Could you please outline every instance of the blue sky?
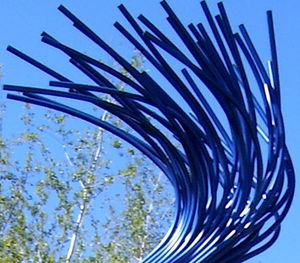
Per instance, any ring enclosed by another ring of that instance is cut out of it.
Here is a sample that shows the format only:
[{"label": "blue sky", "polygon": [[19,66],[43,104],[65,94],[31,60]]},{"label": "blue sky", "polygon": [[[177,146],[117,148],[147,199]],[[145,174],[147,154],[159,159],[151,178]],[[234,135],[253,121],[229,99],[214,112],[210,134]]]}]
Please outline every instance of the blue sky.
[{"label": "blue sky", "polygon": [[[66,43],[106,61],[110,61],[109,57],[83,38],[72,25],[56,8],[60,3],[69,8],[96,31],[112,46],[129,58],[132,53],[132,48],[127,42],[112,26],[114,21],[125,22],[117,8],[118,4],[123,3],[136,16],[142,13],[168,32],[165,15],[157,0],[149,1],[128,0],[118,1],[107,1],[91,0],[87,1],[71,0],[56,0],[46,1],[24,0],[1,0],[0,12],[0,62],[3,66],[1,70],[3,75],[0,83],[36,85],[47,85],[48,77],[29,66],[9,53],[5,49],[8,44],[12,45],[35,57],[74,78],[83,79],[70,67],[66,67],[67,63],[59,53],[40,42],[40,33],[46,31]],[[287,141],[294,163],[297,175],[300,170],[300,138],[298,134],[300,119],[300,39],[299,35],[300,30],[299,1],[295,0],[284,1],[268,0],[261,1],[255,0],[223,0],[234,29],[241,23],[245,24],[258,48],[261,54],[266,61],[269,57],[267,27],[265,11],[271,9],[274,15],[281,78],[283,111],[286,125]],[[249,260],[250,263],[280,263],[284,261],[289,263],[300,262],[300,229],[299,225],[300,215],[300,191],[297,190],[294,202],[290,212],[286,220],[283,224],[281,236],[273,247],[254,259]],[[169,1],[183,21],[187,23],[191,21],[204,21],[199,2],[195,0],[176,1]],[[9,102],[8,112],[9,116],[3,124],[4,134],[11,134],[11,126],[16,124],[17,117],[21,110],[20,104],[13,102]],[[216,0],[206,0],[212,10],[216,10]],[[5,95],[1,94],[1,100],[5,100]],[[16,125],[17,129],[22,129],[21,125]],[[299,190],[300,183],[296,183]]]}]

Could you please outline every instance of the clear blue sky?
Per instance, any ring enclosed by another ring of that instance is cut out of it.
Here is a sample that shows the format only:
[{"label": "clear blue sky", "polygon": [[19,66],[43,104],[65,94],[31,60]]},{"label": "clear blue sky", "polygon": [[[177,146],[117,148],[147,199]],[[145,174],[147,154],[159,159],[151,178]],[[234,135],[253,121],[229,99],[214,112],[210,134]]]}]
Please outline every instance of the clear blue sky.
[{"label": "clear blue sky", "polygon": [[[46,85],[48,80],[46,76],[5,51],[7,45],[10,44],[53,66],[57,69],[76,79],[82,77],[75,75],[75,71],[68,69],[63,62],[67,62],[58,53],[40,42],[39,33],[46,31],[63,41],[104,60],[109,60],[108,56],[103,53],[87,41],[74,29],[69,21],[56,9],[59,4],[63,4],[72,10],[114,47],[126,55],[130,56],[132,49],[112,26],[114,21],[124,21],[117,8],[117,4],[124,3],[136,15],[142,13],[167,30],[167,24],[164,19],[165,15],[157,0],[148,1],[128,0],[118,1],[114,0],[108,1],[90,0],[86,1],[78,0],[56,0],[46,1],[24,0],[1,0],[0,7],[0,64],[4,65],[1,70],[4,75],[0,82],[12,84]],[[275,22],[281,77],[283,111],[285,119],[287,136],[287,143],[292,155],[297,175],[300,171],[300,138],[299,134],[300,122],[300,20],[299,12],[300,4],[298,0],[281,1],[271,0],[260,1],[256,0],[223,0],[234,29],[241,23],[245,24],[266,61],[269,58],[265,11],[269,9],[273,10]],[[300,184],[298,181],[296,196],[291,210],[286,220],[283,224],[281,236],[275,245],[270,249],[254,259],[249,260],[250,263],[295,263],[300,262],[300,190]],[[204,20],[198,0],[173,1],[169,2],[185,22]],[[12,125],[16,123],[17,115],[21,109],[20,104],[13,102],[9,102],[9,117],[5,120],[3,129],[5,134],[10,134]],[[213,0],[206,0],[213,10],[215,10],[217,1]],[[1,94],[1,100],[5,100],[5,95]],[[21,126],[16,126],[21,130]]]}]

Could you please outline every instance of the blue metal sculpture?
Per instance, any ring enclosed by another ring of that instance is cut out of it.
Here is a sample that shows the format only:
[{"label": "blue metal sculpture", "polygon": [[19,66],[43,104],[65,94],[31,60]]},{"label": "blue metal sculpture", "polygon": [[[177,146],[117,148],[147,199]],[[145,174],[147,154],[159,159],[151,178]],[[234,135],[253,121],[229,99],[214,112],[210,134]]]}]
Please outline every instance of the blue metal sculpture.
[{"label": "blue metal sculpture", "polygon": [[[140,72],[114,50],[65,7],[60,6],[59,10],[71,20],[74,26],[114,58],[130,74],[130,78],[102,63],[61,43],[47,33],[42,33],[42,41],[62,51],[70,58],[70,62],[95,82],[94,86],[75,83],[9,45],[9,51],[48,74],[56,80],[50,82],[50,87],[58,87],[63,89],[44,89],[9,85],[5,85],[4,90],[22,92],[23,95],[8,94],[8,98],[40,105],[73,115],[103,128],[120,137],[134,146],[151,159],[165,174],[174,188],[176,199],[176,214],[173,224],[162,241],[142,262],[147,263],[227,263],[242,262],[262,252],[275,242],[280,232],[280,226],[290,207],[293,198],[295,183],[293,166],[285,142],[285,136],[280,101],[280,87],[274,30],[271,11],[267,11],[271,55],[270,70],[266,70],[244,26],[240,26],[241,34],[233,33],[222,2],[218,4],[220,14],[213,18],[205,2],[200,2],[211,31],[211,36],[202,24],[184,26],[166,2],[162,0],[161,4],[168,15],[168,21],[188,50],[189,56],[185,53],[144,16],[138,16],[145,29],[140,26],[122,4],[119,8],[142,41],[140,42],[120,24],[116,22],[115,27],[134,45],[157,70],[160,74],[174,89],[182,102],[189,106],[190,114],[152,77],[146,72]],[[132,128],[135,133],[129,133],[78,109],[48,98],[52,96],[72,99],[90,103],[108,111],[118,117]],[[127,84],[134,92],[118,90],[112,82],[101,73],[105,72]],[[201,90],[205,87],[212,94],[216,103],[222,109],[224,118],[213,108]],[[179,72],[165,59],[170,56],[184,68]],[[116,103],[109,102],[101,99],[97,93],[108,94],[114,98]],[[253,95],[253,85],[259,88],[260,94]],[[249,81],[249,74],[254,76],[256,84]],[[224,120],[230,125],[228,129],[223,124]],[[166,136],[168,131],[173,138]]]}]

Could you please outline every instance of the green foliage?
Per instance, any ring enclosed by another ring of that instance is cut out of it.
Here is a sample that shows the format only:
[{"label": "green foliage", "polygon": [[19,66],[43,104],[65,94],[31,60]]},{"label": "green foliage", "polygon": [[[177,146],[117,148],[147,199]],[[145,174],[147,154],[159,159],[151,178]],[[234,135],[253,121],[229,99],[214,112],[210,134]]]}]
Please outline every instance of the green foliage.
[{"label": "green foliage", "polygon": [[[129,145],[99,128],[87,125],[64,114],[51,111],[34,110],[28,103],[24,103],[24,113],[19,118],[24,130],[7,138],[0,137],[0,263],[52,263],[56,262],[73,263],[138,263],[160,240],[170,223],[172,216],[172,199],[165,179],[157,168]],[[123,127],[122,121],[105,112],[96,112],[103,121],[108,121],[117,127],[130,131],[129,127]],[[144,62],[140,53],[135,53],[130,64],[141,70]],[[6,106],[0,105],[0,122],[4,119]],[[131,78],[126,69],[117,67],[121,73]],[[122,91],[125,87],[124,83],[120,82],[115,86]]]},{"label": "green foliage", "polygon": [[[22,133],[6,138],[0,138],[0,258],[0,263],[37,262],[50,263],[54,262],[103,263],[130,263],[139,262],[159,241],[171,220],[172,212],[170,208],[171,198],[164,178],[158,169],[133,148],[99,128],[83,124],[68,116],[48,111],[35,111],[27,103],[21,120],[25,128]],[[101,118],[121,127],[123,122],[104,112],[99,112]]]}]

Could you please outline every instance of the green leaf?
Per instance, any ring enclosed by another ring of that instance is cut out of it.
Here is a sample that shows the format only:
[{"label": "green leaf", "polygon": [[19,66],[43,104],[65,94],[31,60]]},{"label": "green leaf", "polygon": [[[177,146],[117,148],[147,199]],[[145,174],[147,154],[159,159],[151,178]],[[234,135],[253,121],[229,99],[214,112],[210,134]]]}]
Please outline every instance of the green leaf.
[{"label": "green leaf", "polygon": [[35,141],[38,137],[36,133],[27,133],[25,134],[24,135],[24,139],[28,141]]},{"label": "green leaf", "polygon": [[123,143],[119,140],[114,140],[112,144],[113,147],[117,149],[121,148],[122,144]]}]

